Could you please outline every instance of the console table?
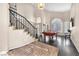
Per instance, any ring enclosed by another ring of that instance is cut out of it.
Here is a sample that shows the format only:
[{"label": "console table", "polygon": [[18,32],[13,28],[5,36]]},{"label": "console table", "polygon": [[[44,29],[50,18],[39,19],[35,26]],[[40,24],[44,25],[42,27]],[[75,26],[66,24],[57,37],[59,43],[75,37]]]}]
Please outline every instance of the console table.
[{"label": "console table", "polygon": [[53,32],[42,32],[44,35],[44,41],[46,44],[46,36],[50,36],[48,37],[53,36],[51,37],[56,36],[56,40],[57,38],[57,33]]}]

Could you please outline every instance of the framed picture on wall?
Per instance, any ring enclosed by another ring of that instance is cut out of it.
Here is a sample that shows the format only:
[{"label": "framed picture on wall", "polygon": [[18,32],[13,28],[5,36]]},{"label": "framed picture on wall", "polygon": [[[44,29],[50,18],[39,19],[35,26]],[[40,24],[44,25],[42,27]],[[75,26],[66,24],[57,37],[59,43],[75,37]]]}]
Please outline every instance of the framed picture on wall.
[{"label": "framed picture on wall", "polygon": [[74,27],[74,18],[71,18],[72,27]]}]

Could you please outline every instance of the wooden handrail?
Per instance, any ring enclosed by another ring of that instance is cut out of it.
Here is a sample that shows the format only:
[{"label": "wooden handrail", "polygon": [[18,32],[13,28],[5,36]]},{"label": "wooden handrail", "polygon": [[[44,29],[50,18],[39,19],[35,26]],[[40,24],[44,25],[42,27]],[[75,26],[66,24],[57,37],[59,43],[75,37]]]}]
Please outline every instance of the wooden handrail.
[{"label": "wooden handrail", "polygon": [[36,26],[34,26],[23,16],[15,11],[11,9],[8,9],[11,11],[17,14],[25,19],[34,29],[38,29],[34,27]]}]

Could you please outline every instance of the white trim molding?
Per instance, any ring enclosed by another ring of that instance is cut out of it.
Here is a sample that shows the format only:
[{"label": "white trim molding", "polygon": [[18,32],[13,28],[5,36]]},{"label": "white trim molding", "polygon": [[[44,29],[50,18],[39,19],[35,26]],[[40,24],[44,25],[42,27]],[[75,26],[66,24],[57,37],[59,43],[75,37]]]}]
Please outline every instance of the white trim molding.
[{"label": "white trim molding", "polygon": [[7,52],[9,51],[5,50],[7,51],[0,51],[0,56],[7,56],[8,55]]}]

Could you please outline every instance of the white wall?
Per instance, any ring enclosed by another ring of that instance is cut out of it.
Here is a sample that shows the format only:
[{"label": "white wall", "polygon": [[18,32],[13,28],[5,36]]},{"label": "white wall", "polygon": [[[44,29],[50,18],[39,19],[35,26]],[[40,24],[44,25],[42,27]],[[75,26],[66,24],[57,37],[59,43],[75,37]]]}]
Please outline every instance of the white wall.
[{"label": "white wall", "polygon": [[73,4],[71,10],[71,17],[73,17],[75,21],[74,20],[75,25],[72,29],[71,36],[72,39],[71,39],[73,42],[79,53],[79,4],[75,3],[77,4]]},{"label": "white wall", "polygon": [[8,5],[8,4],[3,3],[1,4],[0,2],[0,52],[3,51],[7,51],[8,49],[8,30],[9,18]]},{"label": "white wall", "polygon": [[34,13],[33,6],[32,5],[27,3],[28,4],[21,3],[17,3],[17,11],[22,15],[26,17],[29,21],[34,22]]},{"label": "white wall", "polygon": [[70,17],[74,17],[75,19],[76,13],[76,5],[74,4],[72,4],[70,15]]},{"label": "white wall", "polygon": [[[70,17],[74,18],[74,22],[75,26],[73,27],[79,28],[79,4],[75,3],[77,4],[74,4],[72,5]],[[76,32],[76,29],[75,30]],[[72,31],[73,31],[73,30],[72,29]]]},{"label": "white wall", "polygon": [[23,29],[17,30],[13,30],[14,27],[12,26],[10,27],[9,28],[9,41],[8,42],[9,46],[8,44],[9,50],[23,46],[31,43],[34,42],[35,39],[29,34],[26,32],[25,33]]}]

